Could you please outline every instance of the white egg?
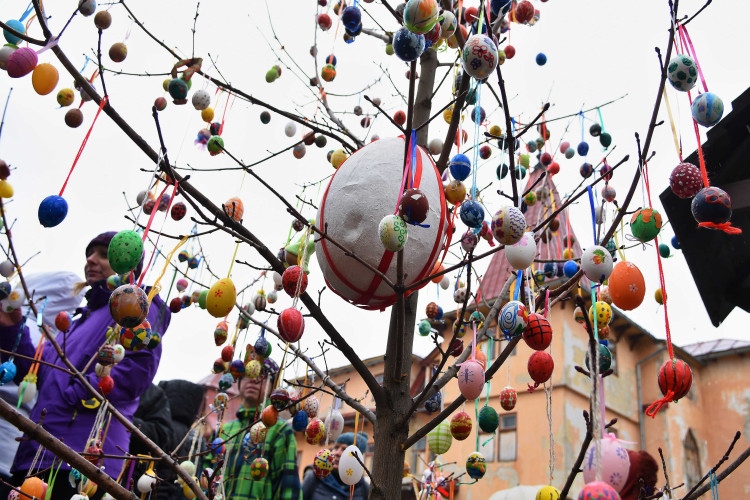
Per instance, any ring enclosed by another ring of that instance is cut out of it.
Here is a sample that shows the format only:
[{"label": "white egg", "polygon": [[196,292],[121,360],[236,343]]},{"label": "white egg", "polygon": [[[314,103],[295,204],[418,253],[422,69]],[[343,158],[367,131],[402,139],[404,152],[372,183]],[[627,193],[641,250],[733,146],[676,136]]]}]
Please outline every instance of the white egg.
[{"label": "white egg", "polygon": [[[354,485],[358,483],[362,477],[364,471],[360,461],[364,462],[364,461],[361,451],[355,445],[351,445],[344,450],[339,461],[339,476],[342,482],[348,485]],[[357,458],[355,456],[359,458],[358,462]]]},{"label": "white egg", "polygon": [[513,245],[505,247],[505,253],[508,263],[515,269],[520,270],[525,269],[531,265],[537,253],[537,248],[533,233],[526,232],[519,242]]}]

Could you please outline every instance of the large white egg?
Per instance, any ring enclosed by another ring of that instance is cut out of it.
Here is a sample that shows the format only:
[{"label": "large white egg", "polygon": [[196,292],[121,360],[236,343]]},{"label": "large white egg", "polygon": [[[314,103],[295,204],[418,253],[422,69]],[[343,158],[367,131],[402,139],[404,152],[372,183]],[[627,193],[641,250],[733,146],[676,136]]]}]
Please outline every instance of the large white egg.
[{"label": "large white egg", "polygon": [[526,232],[518,243],[505,247],[505,254],[508,262],[514,269],[521,270],[528,268],[531,264],[536,256],[537,248],[533,233],[529,232]]},{"label": "large white egg", "polygon": [[613,262],[612,257],[608,250],[601,246],[596,245],[588,248],[583,252],[581,259],[581,268],[588,279],[594,282],[600,283],[606,280],[610,275],[613,269]]},{"label": "large white egg", "polygon": [[[344,450],[340,458],[338,471],[341,481],[348,485],[356,485],[360,480],[364,471],[360,462],[365,463],[361,452],[357,446],[351,445]],[[359,461],[355,458],[355,456],[359,458]]]}]

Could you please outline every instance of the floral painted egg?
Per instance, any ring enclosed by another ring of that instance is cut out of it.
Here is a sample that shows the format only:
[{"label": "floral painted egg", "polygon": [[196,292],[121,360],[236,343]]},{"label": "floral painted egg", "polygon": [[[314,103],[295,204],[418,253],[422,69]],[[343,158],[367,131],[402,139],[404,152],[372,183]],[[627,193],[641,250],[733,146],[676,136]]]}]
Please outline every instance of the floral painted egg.
[{"label": "floral painted egg", "polygon": [[231,278],[224,278],[213,284],[209,290],[206,300],[206,308],[213,317],[220,318],[224,318],[230,313],[236,302],[236,289]]},{"label": "floral painted egg", "polygon": [[478,415],[478,423],[479,427],[483,432],[488,433],[494,433],[497,428],[499,424],[499,418],[497,412],[491,406],[485,405],[480,411]]},{"label": "floral painted egg", "polygon": [[691,108],[691,113],[694,120],[699,124],[705,127],[712,127],[721,120],[724,110],[724,106],[722,101],[715,93],[707,92],[697,96],[693,101]]},{"label": "floral painted egg", "polygon": [[392,46],[395,53],[400,59],[406,62],[410,62],[415,60],[425,51],[425,38],[423,34],[414,33],[404,26],[396,32],[393,36]]},{"label": "floral painted egg", "polygon": [[589,318],[593,327],[594,321],[595,316],[596,318],[597,325],[608,325],[612,318],[612,311],[610,306],[604,301],[600,300],[596,302],[595,306],[590,307],[589,312]]},{"label": "floral painted egg", "polygon": [[613,268],[613,264],[612,257],[606,248],[597,245],[586,249],[583,253],[581,259],[581,268],[588,279],[594,282],[600,283],[605,281],[611,273]]},{"label": "floral painted egg", "polygon": [[556,488],[552,486],[543,486],[538,490],[536,495],[535,500],[560,500],[561,495],[560,491]]},{"label": "floral painted egg", "polygon": [[661,391],[664,396],[669,395],[671,400],[676,401],[688,394],[692,384],[692,371],[687,363],[678,359],[672,359],[664,362],[659,371],[658,378],[658,384]]},{"label": "floral painted egg", "polygon": [[[601,456],[600,464],[602,481],[606,483],[618,492],[624,487],[630,470],[630,460],[627,451],[613,434],[607,434],[604,438],[599,440],[599,444]],[[596,453],[596,443],[591,443],[585,454],[582,467],[584,482],[591,483],[595,482],[597,474]]]},{"label": "floral painted egg", "polygon": [[545,351],[536,351],[529,358],[527,366],[528,372],[532,379],[538,384],[542,384],[551,378],[554,367],[554,362],[551,355]]},{"label": "floral painted egg", "polygon": [[362,464],[365,462],[361,452],[356,445],[351,445],[343,451],[339,460],[339,464],[338,471],[340,480],[345,484],[351,486],[357,484],[361,479],[364,472]]},{"label": "floral painted egg", "polygon": [[410,32],[421,34],[425,34],[431,31],[438,21],[438,16],[440,9],[436,0],[409,0],[406,4],[403,14],[403,19],[404,25]]},{"label": "floral painted egg", "polygon": [[621,500],[619,495],[615,489],[614,489],[608,484],[602,481],[596,481],[587,484],[582,488],[578,496],[578,500]]},{"label": "floral painted egg", "polygon": [[229,326],[226,321],[221,321],[216,327],[214,331],[214,338],[216,346],[221,346],[226,342],[228,335],[228,330]]},{"label": "floral painted egg", "polygon": [[305,430],[306,439],[309,444],[318,444],[325,436],[325,432],[324,423],[319,419],[315,418],[311,418]]},{"label": "floral painted egg", "polygon": [[407,242],[408,236],[407,226],[403,219],[397,215],[389,214],[382,218],[378,227],[378,233],[382,244],[388,251],[397,252],[401,250]]},{"label": "floral painted egg", "polygon": [[270,304],[274,304],[278,299],[278,295],[276,291],[277,290],[272,290],[267,293],[266,298],[267,302]]},{"label": "floral painted egg", "polygon": [[460,441],[465,440],[471,434],[472,426],[471,418],[468,413],[462,411],[457,413],[451,418],[450,425],[450,431],[453,438]]},{"label": "floral painted egg", "polygon": [[267,434],[267,427],[261,422],[256,422],[251,428],[249,433],[250,435],[250,440],[252,443],[257,445],[262,443],[265,441]]},{"label": "floral painted egg", "polygon": [[701,173],[698,167],[684,161],[675,167],[670,176],[670,188],[675,195],[681,198],[691,198],[697,194],[703,186],[703,181]]},{"label": "floral painted egg", "polygon": [[518,242],[523,238],[526,227],[526,221],[524,215],[518,208],[511,206],[505,206],[494,215],[491,226],[492,233],[495,239],[500,243],[506,245],[512,245]]},{"label": "floral painted egg", "polygon": [[447,452],[450,448],[452,444],[452,437],[450,431],[450,425],[446,422],[442,422],[427,434],[427,442],[431,451],[437,455],[441,455]]},{"label": "floral painted egg", "polygon": [[691,206],[692,213],[695,219],[699,224],[706,223],[721,224],[726,223],[731,219],[732,213],[731,200],[728,194],[720,188],[714,186],[710,186],[700,190],[693,199]]},{"label": "floral painted egg", "polygon": [[698,71],[694,60],[690,57],[684,54],[678,54],[670,59],[667,69],[667,76],[670,83],[676,90],[686,92],[692,89],[696,84],[698,80]]},{"label": "floral painted egg", "polygon": [[644,208],[635,212],[631,219],[631,232],[635,238],[644,243],[651,241],[658,235],[662,226],[662,218],[658,211],[651,208]]},{"label": "floral painted egg", "polygon": [[477,228],[481,227],[484,220],[484,210],[481,205],[481,204],[473,200],[469,200],[469,201],[462,203],[460,207],[460,218],[469,228]]},{"label": "floral painted egg", "polygon": [[447,10],[443,12],[441,22],[441,38],[445,39],[449,38],[454,35],[456,30],[458,27],[457,19],[453,13]]},{"label": "floral painted egg", "polygon": [[144,291],[137,286],[128,284],[118,287],[111,295],[109,301],[109,310],[112,317],[118,324],[125,328],[132,328],[137,326],[143,322],[148,314],[149,306],[148,300]]},{"label": "floral painted egg", "polygon": [[514,337],[523,333],[527,326],[529,318],[528,310],[522,302],[513,300],[504,305],[498,317],[498,325],[501,331],[508,337]]},{"label": "floral painted egg", "polygon": [[466,469],[467,473],[471,478],[476,479],[481,479],[485,475],[486,471],[486,461],[483,455],[479,452],[474,452],[469,455],[466,461]]},{"label": "floral painted egg", "polygon": [[500,394],[500,403],[502,408],[506,411],[511,411],[515,408],[517,401],[517,392],[512,387],[508,386],[503,389]]},{"label": "floral painted egg", "polygon": [[331,442],[335,442],[339,438],[342,433],[344,429],[344,419],[342,413],[337,409],[335,409],[330,411],[324,422],[329,438]]},{"label": "floral painted egg", "polygon": [[641,272],[636,265],[628,261],[621,261],[616,264],[608,280],[609,286],[609,293],[614,304],[619,308],[626,311],[634,309],[640,305],[644,299],[646,288],[645,281]]},{"label": "floral painted egg", "polygon": [[[598,347],[599,354],[598,352],[599,361],[598,368],[598,373],[601,374],[605,372],[611,368],[612,364],[612,356],[611,352],[608,347],[600,343],[599,342]],[[587,369],[591,370],[590,350],[587,350],[585,358],[585,365]]]},{"label": "floral painted egg", "polygon": [[460,181],[454,179],[447,184],[444,189],[445,193],[446,200],[450,203],[454,205],[458,205],[465,199],[466,195],[466,188],[464,184]]},{"label": "floral painted egg", "polygon": [[313,472],[317,478],[321,479],[329,475],[333,469],[333,455],[329,449],[321,449],[316,455],[313,461]]},{"label": "floral painted egg", "polygon": [[462,64],[465,72],[478,80],[484,80],[490,76],[497,66],[498,62],[498,50],[493,40],[487,36],[482,34],[477,34],[470,37],[466,41],[462,53]]},{"label": "floral painted egg", "polygon": [[317,397],[313,396],[309,396],[311,397],[306,398],[303,404],[303,408],[307,413],[310,418],[313,418],[317,416],[319,411],[320,403]]},{"label": "floral painted egg", "polygon": [[535,350],[540,351],[545,349],[551,344],[552,338],[552,329],[548,320],[542,315],[535,313],[529,313],[527,321],[527,325],[523,332],[523,337],[528,346]]},{"label": "floral painted egg", "polygon": [[471,360],[466,360],[461,366],[458,373],[458,382],[459,390],[466,400],[474,400],[480,396],[485,380],[484,371],[479,363]]},{"label": "floral painted egg", "polygon": [[304,332],[304,319],[301,312],[295,308],[286,308],[279,316],[277,322],[278,331],[283,340],[287,342],[298,342]]},{"label": "floral painted egg", "polygon": [[116,234],[110,242],[107,253],[110,266],[116,274],[125,274],[129,273],[137,267],[143,256],[143,241],[140,235],[134,231],[130,230],[124,230]]},{"label": "floral painted egg", "polygon": [[505,247],[505,255],[508,262],[514,269],[519,270],[525,269],[531,265],[537,253],[537,247],[533,233],[527,231],[516,244]]},{"label": "floral painted egg", "polygon": [[309,418],[304,410],[301,410],[296,413],[292,419],[292,427],[295,432],[299,432],[305,430],[308,424]]},{"label": "floral painted egg", "polygon": [[267,459],[263,457],[258,457],[253,460],[250,465],[250,478],[255,481],[259,481],[266,477],[269,468],[269,464]]}]

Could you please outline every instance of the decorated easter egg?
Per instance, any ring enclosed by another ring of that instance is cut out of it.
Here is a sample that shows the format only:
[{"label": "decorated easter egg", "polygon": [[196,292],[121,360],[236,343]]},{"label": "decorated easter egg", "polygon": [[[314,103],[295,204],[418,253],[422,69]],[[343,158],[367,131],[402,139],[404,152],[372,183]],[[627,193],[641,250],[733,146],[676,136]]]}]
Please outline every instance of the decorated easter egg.
[{"label": "decorated easter egg", "polygon": [[22,484],[19,491],[27,496],[24,498],[33,497],[40,499],[46,498],[45,497],[47,489],[47,485],[44,481],[37,477],[32,476],[25,479]]},{"label": "decorated easter egg", "polygon": [[0,365],[0,385],[6,384],[14,379],[17,373],[17,368],[13,361],[9,360],[4,362]]},{"label": "decorated easter egg", "polygon": [[211,99],[210,95],[207,91],[203,89],[199,89],[192,95],[191,101],[195,109],[201,111],[207,109],[211,103]]},{"label": "decorated easter egg", "polygon": [[546,349],[551,344],[552,338],[552,329],[548,320],[542,315],[535,313],[530,313],[528,316],[527,325],[523,332],[524,341],[533,349],[538,351]]},{"label": "decorated easter egg", "polygon": [[257,445],[261,444],[265,441],[267,434],[267,427],[261,422],[256,422],[251,428],[249,434],[249,438],[252,443]]},{"label": "decorated easter egg", "polygon": [[526,307],[521,301],[510,301],[504,305],[498,317],[498,325],[501,331],[508,337],[513,337],[522,334],[528,325],[529,315]]},{"label": "decorated easter egg", "polygon": [[529,358],[527,366],[528,372],[531,377],[537,384],[541,384],[550,379],[554,368],[554,362],[551,355],[545,351],[536,351]]},{"label": "decorated easter egg", "polygon": [[519,242],[523,238],[526,227],[526,221],[524,215],[518,208],[511,206],[505,206],[498,211],[493,217],[491,228],[494,238],[500,243],[506,245],[512,245]]},{"label": "decorated easter egg", "polygon": [[290,307],[282,311],[277,320],[277,325],[280,336],[287,342],[298,342],[304,332],[304,319],[301,312],[297,308]]},{"label": "decorated easter egg", "polygon": [[429,210],[429,202],[426,195],[420,189],[407,189],[402,196],[399,202],[398,209],[398,216],[402,218],[406,223],[417,224],[422,224],[427,217]]},{"label": "decorated easter egg", "polygon": [[237,197],[232,197],[227,200],[223,205],[225,214],[239,223],[241,221],[244,214],[244,205],[241,199]]},{"label": "decorated easter egg", "polygon": [[292,427],[294,431],[299,432],[305,430],[308,424],[309,418],[304,410],[301,410],[296,413],[292,419]]},{"label": "decorated easter egg", "polygon": [[538,490],[536,495],[535,500],[560,500],[561,495],[560,491],[556,488],[552,486],[543,486]]},{"label": "decorated easter egg", "polygon": [[658,235],[662,226],[662,218],[658,211],[651,208],[644,208],[635,212],[631,219],[631,232],[635,238],[644,243],[651,241]]},{"label": "decorated easter egg", "polygon": [[117,233],[110,242],[107,253],[110,266],[117,274],[125,274],[129,273],[137,267],[143,256],[143,241],[140,235],[134,231],[130,230],[124,230]]},{"label": "decorated easter egg", "polygon": [[448,202],[454,205],[458,205],[465,199],[466,195],[466,189],[465,185],[461,182],[454,179],[448,183],[445,187],[445,197]]},{"label": "decorated easter egg", "polygon": [[418,328],[418,332],[420,336],[428,336],[431,332],[431,326],[429,322],[430,321],[422,320],[419,324]]},{"label": "decorated easter egg", "polygon": [[700,224],[706,223],[713,224],[722,224],[726,223],[730,220],[732,215],[731,200],[728,194],[723,190],[715,186],[712,186],[701,189],[695,196],[691,204],[691,211],[696,221]]},{"label": "decorated easter egg", "polygon": [[482,80],[490,76],[495,69],[498,63],[498,50],[493,40],[484,34],[476,34],[468,38],[465,43],[462,53],[462,65],[465,72],[478,80]]},{"label": "decorated easter egg", "polygon": [[579,171],[582,177],[586,178],[590,177],[593,173],[594,169],[592,164],[585,162],[581,165]]},{"label": "decorated easter egg", "polygon": [[70,329],[71,323],[71,318],[70,314],[66,311],[60,311],[55,318],[55,326],[59,332],[66,332]]},{"label": "decorated easter egg", "polygon": [[145,292],[140,288],[134,285],[127,284],[119,287],[112,293],[109,299],[109,310],[112,317],[118,324],[125,328],[134,328],[143,322],[147,315],[149,308],[149,303]]},{"label": "decorated easter egg", "polygon": [[677,90],[686,92],[692,89],[698,81],[698,71],[694,60],[690,57],[684,54],[678,54],[670,59],[667,69],[667,76],[671,85]]},{"label": "decorated easter egg", "polygon": [[318,444],[325,436],[325,430],[323,422],[319,419],[315,418],[311,418],[305,430],[306,439],[309,444]]},{"label": "decorated easter egg", "polygon": [[621,261],[616,264],[608,280],[609,286],[609,293],[613,303],[619,308],[627,311],[634,309],[642,303],[646,291],[645,282],[642,274],[636,265],[628,261]]},{"label": "decorated easter egg", "polygon": [[508,386],[503,389],[500,394],[500,403],[502,408],[507,411],[511,411],[515,408],[517,401],[517,392],[512,387]]},{"label": "decorated easter egg", "polygon": [[[598,354],[599,358],[598,371],[599,374],[603,373],[611,368],[612,364],[612,356],[611,352],[608,347],[600,343],[597,344],[599,353]],[[587,369],[591,369],[590,351],[587,349],[585,360],[585,364]]]},{"label": "decorated easter egg", "polygon": [[466,461],[466,469],[467,473],[471,478],[476,479],[481,479],[485,475],[486,471],[486,461],[484,457],[481,453],[477,451],[470,454]]},{"label": "decorated easter egg", "polygon": [[455,302],[460,304],[464,302],[466,298],[467,291],[466,287],[460,287],[455,290],[453,295],[454,301]]},{"label": "decorated easter egg", "polygon": [[478,362],[472,360],[468,360],[461,364],[458,374],[458,382],[459,390],[466,400],[473,400],[480,396],[485,380],[484,371]]},{"label": "decorated easter egg", "polygon": [[437,392],[424,401],[424,406],[425,410],[429,413],[435,413],[441,409],[442,397],[440,392]]},{"label": "decorated easter egg", "polygon": [[[627,451],[622,445],[620,441],[612,434],[607,434],[604,438],[599,440],[599,446],[601,455],[600,464],[602,481],[610,486],[617,492],[621,491],[627,480],[630,468],[630,460]],[[591,443],[586,452],[582,468],[584,481],[587,483],[591,483],[595,482],[597,474],[596,453],[596,443]]]},{"label": "decorated easter egg", "polygon": [[213,317],[219,318],[223,318],[229,314],[234,306],[236,299],[236,290],[231,278],[224,278],[213,284],[209,290],[206,299],[206,308]]},{"label": "decorated easter egg", "polygon": [[602,481],[595,481],[585,485],[581,490],[578,497],[578,500],[620,500],[620,497],[616,490],[609,485],[609,484]]},{"label": "decorated easter egg", "polygon": [[306,398],[302,406],[310,418],[317,417],[320,406],[320,403],[317,397],[313,396],[309,396],[311,397]]},{"label": "decorated easter egg", "polygon": [[525,24],[532,20],[534,16],[534,6],[531,2],[527,0],[523,0],[516,5],[514,13],[516,22],[520,24]]},{"label": "decorated easter egg", "polygon": [[60,196],[54,195],[47,196],[40,204],[38,211],[38,218],[40,223],[45,227],[54,227],[61,223],[66,217],[68,210],[68,205],[65,199]]},{"label": "decorated easter egg", "polygon": [[703,180],[700,170],[694,165],[684,161],[675,167],[670,176],[670,187],[675,195],[681,198],[691,198],[697,194],[703,186]]},{"label": "decorated easter egg", "polygon": [[664,362],[660,368],[658,376],[658,384],[661,391],[664,396],[669,396],[671,400],[676,401],[688,394],[692,384],[692,371],[687,363],[678,359],[672,359]]},{"label": "decorated easter egg", "polygon": [[187,206],[182,202],[178,202],[173,205],[170,212],[171,216],[173,220],[178,221],[182,219],[186,214]]},{"label": "decorated easter egg", "polygon": [[470,175],[471,171],[471,161],[466,155],[462,154],[457,154],[451,159],[449,167],[450,172],[454,179],[461,181],[465,180]]},{"label": "decorated easter egg", "polygon": [[289,393],[286,389],[282,388],[277,388],[271,392],[271,394],[269,397],[271,404],[275,407],[277,411],[281,412],[288,406],[291,400]]},{"label": "decorated easter egg", "polygon": [[612,202],[615,200],[616,196],[616,191],[614,187],[607,185],[605,185],[602,189],[601,193],[603,198],[608,202]]},{"label": "decorated easter egg", "polygon": [[464,440],[470,435],[472,428],[472,423],[471,418],[468,413],[462,411],[457,413],[451,418],[450,425],[450,431],[452,436],[459,441]]},{"label": "decorated easter egg", "polygon": [[691,113],[694,120],[700,125],[707,127],[712,127],[721,120],[724,110],[724,106],[722,101],[715,93],[707,92],[698,95],[693,101],[691,107]]},{"label": "decorated easter egg", "polygon": [[478,236],[471,230],[467,230],[462,236],[460,241],[463,250],[467,253],[475,248],[478,243]]},{"label": "decorated easter egg", "polygon": [[412,32],[408,28],[404,27],[396,32],[393,36],[392,46],[395,53],[400,59],[406,62],[410,62],[415,60],[425,51],[425,39],[424,35]]},{"label": "decorated easter egg", "polygon": [[36,51],[28,47],[20,47],[11,54],[6,64],[6,71],[11,78],[20,78],[32,72],[37,65],[38,60]]},{"label": "decorated easter egg", "polygon": [[497,428],[499,424],[499,418],[497,412],[491,406],[485,405],[480,411],[478,417],[478,423],[479,427],[483,432],[488,433],[494,433]]},{"label": "decorated easter egg", "polygon": [[351,445],[343,451],[339,460],[339,465],[338,469],[340,478],[343,483],[347,485],[356,485],[360,480],[364,472],[362,464],[364,463],[364,459],[362,453],[356,445]]},{"label": "decorated easter egg", "polygon": [[342,433],[344,429],[344,419],[342,413],[337,409],[335,409],[330,411],[325,420],[325,427],[327,431],[329,439],[333,442],[337,440]]},{"label": "decorated easter egg", "polygon": [[606,302],[602,300],[597,300],[594,306],[589,307],[589,319],[593,325],[596,317],[596,321],[598,325],[608,325],[612,318],[612,311],[610,307]]},{"label": "decorated easter egg", "polygon": [[397,215],[390,214],[383,217],[378,226],[378,232],[381,243],[388,251],[397,252],[401,250],[406,243],[408,236],[407,226],[403,219]]},{"label": "decorated easter egg", "polygon": [[436,0],[409,0],[406,4],[403,14],[404,25],[410,32],[421,34],[425,34],[431,31],[438,21],[438,16],[440,9]]},{"label": "decorated easter egg", "polygon": [[572,278],[578,271],[578,263],[572,260],[568,260],[563,266],[563,274],[568,278]]},{"label": "decorated easter egg", "polygon": [[[401,197],[400,189],[403,171],[404,140],[400,138],[385,138],[368,144],[354,153],[335,173],[325,193],[316,219],[320,227],[327,226],[330,236],[374,267],[380,269],[392,280],[396,279],[396,257],[384,251],[379,232],[374,230],[385,214],[392,214]],[[429,203],[428,215],[422,226],[408,235],[408,244],[402,248],[407,287],[429,275],[439,256],[448,228],[447,214],[440,177],[429,154],[417,146],[415,173],[413,187],[423,192]],[[395,292],[378,277],[324,238],[316,242],[316,255],[327,284],[344,299],[371,309],[385,308],[396,301]],[[364,226],[372,228],[363,231]]]},{"label": "decorated easter egg", "polygon": [[119,340],[124,349],[132,351],[139,351],[145,348],[149,342],[153,332],[150,324],[148,320],[145,320],[135,327],[122,329]]},{"label": "decorated easter egg", "polygon": [[426,307],[426,314],[428,318],[433,319],[437,319],[438,314],[439,310],[439,306],[434,302],[430,302]]},{"label": "decorated easter egg", "polygon": [[531,265],[537,253],[537,248],[533,233],[527,231],[516,244],[505,247],[505,255],[508,262],[514,269],[520,270],[525,269]]},{"label": "decorated easter egg", "polygon": [[480,228],[484,219],[484,210],[479,202],[472,200],[470,200],[460,205],[460,218],[469,228]]},{"label": "decorated easter egg", "polygon": [[333,167],[337,169],[343,164],[345,160],[347,160],[348,156],[343,150],[339,149],[331,153],[330,161]]},{"label": "decorated easter egg", "polygon": [[279,417],[279,413],[277,409],[272,405],[268,405],[261,413],[261,420],[264,425],[268,428],[274,426],[277,422]]},{"label": "decorated easter egg", "polygon": [[613,266],[612,256],[605,248],[597,245],[586,249],[581,258],[581,267],[584,273],[589,280],[600,283],[606,280],[612,272]]},{"label": "decorated easter egg", "polygon": [[207,302],[208,294],[209,290],[201,290],[199,294],[198,300],[198,304],[200,308],[204,310],[207,309]]},{"label": "decorated easter egg", "polygon": [[441,38],[445,39],[449,38],[454,35],[456,30],[458,27],[457,19],[453,13],[447,10],[442,13],[440,24],[441,22]]},{"label": "decorated easter egg", "polygon": [[245,368],[245,374],[249,379],[253,380],[258,379],[261,375],[262,370],[262,366],[260,362],[256,359],[252,359],[246,363]]},{"label": "decorated easter egg", "polygon": [[450,449],[452,442],[452,438],[449,423],[444,421],[436,426],[433,430],[428,433],[427,438],[427,442],[431,451],[437,455],[441,455],[445,453]]},{"label": "decorated easter egg", "polygon": [[330,450],[326,449],[321,449],[316,455],[313,461],[313,472],[317,478],[321,479],[329,475],[333,469],[333,463],[334,457]]},{"label": "decorated easter egg", "polygon": [[256,481],[261,480],[266,477],[269,468],[269,464],[267,459],[263,457],[258,457],[253,460],[250,465],[250,470],[249,472],[251,480]]}]

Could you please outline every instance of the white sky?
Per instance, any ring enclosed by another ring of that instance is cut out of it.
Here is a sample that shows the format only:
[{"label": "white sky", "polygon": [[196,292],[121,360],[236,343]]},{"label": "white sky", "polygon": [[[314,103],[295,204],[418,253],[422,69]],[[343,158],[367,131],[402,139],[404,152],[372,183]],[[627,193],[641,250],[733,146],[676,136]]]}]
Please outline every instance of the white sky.
[{"label": "white sky", "polygon": [[[626,98],[602,109],[604,124],[618,149],[609,157],[613,164],[629,153],[632,160],[617,171],[611,184],[623,198],[636,167],[635,130],[645,137],[658,83],[658,63],[653,47],[666,48],[668,21],[667,2],[552,1],[535,3],[542,17],[534,27],[514,25],[509,37],[518,54],[503,66],[512,113],[524,121],[535,115],[548,96],[552,105],[547,118],[574,113],[627,94]],[[75,130],[66,127],[54,93],[44,97],[34,94],[29,76],[16,81],[0,75],[0,98],[4,100],[11,85],[13,90],[0,143],[0,157],[16,168],[9,179],[17,196],[8,206],[16,246],[22,261],[41,250],[25,268],[26,272],[62,269],[83,272],[83,251],[90,238],[102,231],[133,227],[123,216],[136,194],[147,186],[153,163],[102,113],[64,194],[71,208],[65,222],[53,229],[41,228],[36,215],[39,202],[48,195],[58,193],[97,108],[92,102],[84,105],[85,124]],[[264,3],[231,1],[217,5],[201,3],[194,48],[208,74],[217,75],[206,54],[216,58],[219,71],[235,86],[280,108],[312,116],[316,113],[314,96],[299,70],[302,82],[286,66],[292,64],[273,39]],[[710,90],[723,98],[726,110],[750,82],[748,66],[737,62],[749,7],[740,2],[714,2],[689,28]],[[238,194],[245,202],[245,226],[275,250],[285,243],[291,220],[280,202],[253,180],[236,171],[191,173],[192,182],[217,204]],[[382,64],[404,96],[408,90],[405,64],[385,54],[383,41],[363,35],[350,45],[333,38],[333,30],[318,34],[319,62],[332,50],[338,59],[338,77],[325,87],[330,93],[351,94],[380,78]],[[678,344],[741,335],[749,315],[736,309],[719,329],[712,327],[682,256],[664,260],[673,340]],[[212,342],[216,319],[195,307],[174,315],[157,378],[197,380],[208,374],[220,350]],[[103,35],[104,66],[134,73],[170,71],[174,60],[128,19],[121,5],[112,5],[113,25]],[[228,150],[248,163],[293,143],[284,133],[286,120],[275,114],[267,127],[257,119],[263,109],[236,99],[227,111],[223,136]],[[156,150],[158,143],[151,115],[152,100],[165,94],[161,88],[163,78],[104,75],[113,106]],[[327,290],[321,300],[333,323],[363,358],[384,353],[388,313],[358,311]],[[206,168],[236,166],[227,156],[211,157],[192,143],[203,122],[191,105],[176,107],[171,102],[161,116],[170,159],[179,165]],[[132,0],[127,4],[164,43],[189,57],[195,2],[168,0],[149,2]],[[280,42],[309,77],[314,71],[308,48],[313,44],[315,1],[270,3],[271,17]],[[254,168],[290,200],[304,183],[322,179],[333,171],[324,154],[336,145],[330,140],[328,148],[309,147],[305,158],[297,161],[290,151]],[[626,256],[642,269],[648,288],[645,302],[629,315],[659,338],[664,336],[664,312],[652,298],[658,283],[655,250],[630,249]],[[658,198],[678,160],[668,125],[657,129],[651,148],[657,153],[650,165],[654,205],[661,210]],[[96,48],[97,38],[93,18],[76,17],[59,44],[79,69]],[[212,269],[223,276],[228,270],[234,246],[230,236],[219,233],[200,239]],[[494,172],[499,160],[497,149],[490,160],[480,163],[478,186],[494,183],[483,201],[495,210],[502,204],[495,189],[511,190],[508,178],[498,183]],[[686,156],[696,148],[686,96],[669,89],[670,100],[681,132]],[[557,154],[562,172],[554,179],[563,194],[579,183],[580,156],[567,160]],[[386,76],[364,93],[380,97],[389,112],[406,108]],[[589,205],[577,204],[572,211],[573,226],[584,247],[591,243]],[[446,311],[454,307],[451,294],[431,285],[420,293],[420,308],[436,299]],[[363,5],[384,28],[395,32],[397,24],[378,2]],[[324,334],[309,320],[301,343],[314,355]],[[129,57],[119,65],[105,56],[110,44],[125,40]],[[263,37],[283,60],[283,75],[274,84],[265,83],[264,74],[278,60]],[[482,102],[492,123],[504,124],[491,93],[482,92]],[[0,4],[1,19],[18,18],[27,3],[15,1]],[[235,264],[232,277],[240,289],[259,273]],[[58,32],[71,12],[50,4],[53,32]],[[169,234],[186,234],[192,226],[189,217],[178,223],[168,219],[163,228]],[[356,97],[330,97],[333,109],[350,112],[360,100]],[[308,290],[315,294],[324,284],[314,257]],[[40,62],[51,62],[61,70],[59,89],[72,83],[50,51],[40,55]],[[383,137],[396,132],[385,118],[377,118],[371,130]],[[257,265],[265,264],[248,246],[242,246],[237,257]],[[580,122],[573,120],[564,138],[574,145],[580,141]],[[551,123],[552,145],[557,146],[568,120]],[[592,164],[603,156],[597,142],[586,133]],[[431,128],[430,138],[444,137],[448,125],[438,118]],[[363,137],[357,116],[341,114],[347,126]],[[681,0],[681,13],[693,13],[704,1]],[[449,100],[446,84],[432,103],[435,111]],[[329,367],[345,363],[344,357],[331,351],[327,356]],[[420,337],[415,342],[415,353],[424,354],[432,347]],[[538,52],[546,53],[549,62],[541,68],[533,61]],[[192,89],[216,90],[196,76]],[[216,106],[219,119],[225,111],[226,95],[221,96]],[[276,309],[288,307],[292,301],[282,292]],[[317,203],[321,193],[314,187],[304,194]],[[455,51],[440,54],[440,61],[454,61]],[[160,240],[162,251],[171,251],[172,240]],[[374,22],[364,13],[364,27],[378,29]],[[95,65],[90,62],[83,74],[90,77]],[[661,234],[668,241],[672,234],[668,225]],[[631,208],[643,205],[638,192]],[[153,227],[158,229],[164,220],[157,215]],[[247,339],[253,341],[259,331],[251,329]],[[30,35],[41,38],[40,29],[33,27]],[[362,98],[361,104],[367,113],[372,107]],[[458,236],[466,229],[458,222]],[[163,278],[168,286],[172,270]],[[266,292],[274,286],[268,278]]]}]

